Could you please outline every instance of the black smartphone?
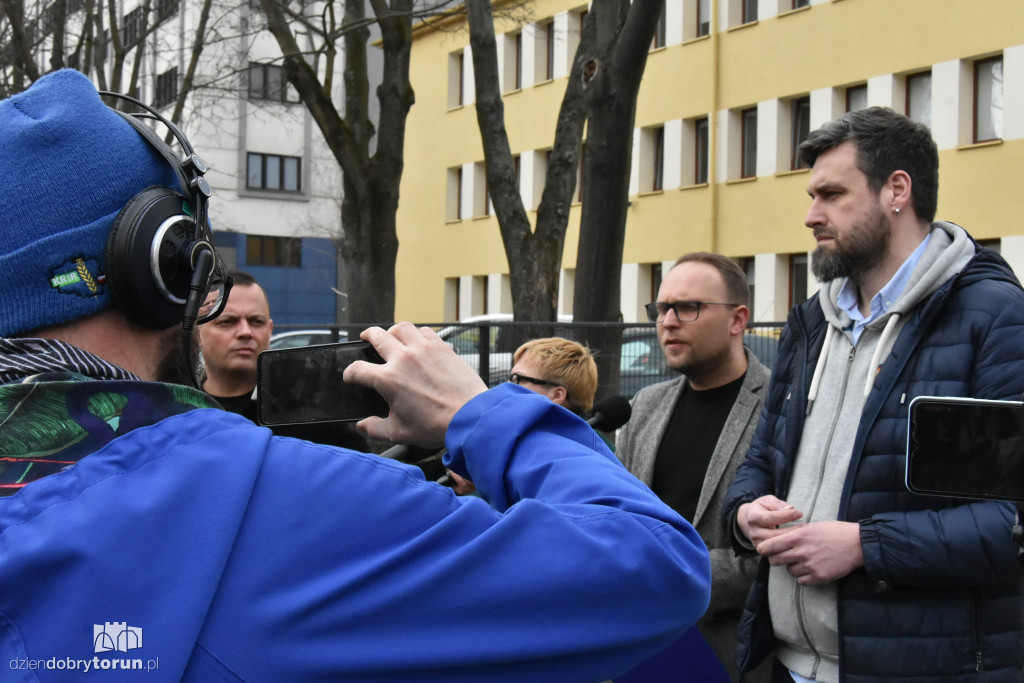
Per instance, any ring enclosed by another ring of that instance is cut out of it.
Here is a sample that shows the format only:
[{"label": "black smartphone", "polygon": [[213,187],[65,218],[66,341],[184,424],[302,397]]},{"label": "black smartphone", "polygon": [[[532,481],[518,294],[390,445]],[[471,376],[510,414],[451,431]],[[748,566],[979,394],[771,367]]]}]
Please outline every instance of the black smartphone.
[{"label": "black smartphone", "polygon": [[384,362],[372,345],[364,341],[356,341],[264,351],[258,358],[257,418],[259,423],[267,426],[321,422],[354,421],[371,416],[387,417],[389,409],[388,404],[375,390],[356,384],[345,383],[342,376],[345,369],[356,359],[380,364]]},{"label": "black smartphone", "polygon": [[917,493],[957,497],[1011,501],[1024,501],[1024,402],[921,396],[912,400],[909,407],[909,420],[906,483],[909,490]]}]

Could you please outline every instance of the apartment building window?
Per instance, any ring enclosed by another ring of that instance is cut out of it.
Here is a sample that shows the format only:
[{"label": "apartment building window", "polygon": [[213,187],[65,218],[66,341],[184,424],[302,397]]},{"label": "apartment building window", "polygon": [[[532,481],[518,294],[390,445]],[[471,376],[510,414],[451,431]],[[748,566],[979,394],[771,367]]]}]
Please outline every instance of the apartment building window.
[{"label": "apartment building window", "polygon": [[298,94],[288,82],[285,70],[282,66],[250,62],[248,72],[248,91],[250,100],[263,100],[279,102],[294,103],[299,101]]},{"label": "apartment building window", "polygon": [[742,7],[742,16],[741,20],[743,24],[751,23],[757,21],[758,17],[758,0],[743,0]]},{"label": "apartment building window", "polygon": [[757,172],[757,107],[752,107],[741,111],[741,178],[755,177]]},{"label": "apartment building window", "polygon": [[652,190],[662,190],[664,185],[665,130],[663,125],[654,129],[653,149]]},{"label": "apartment building window", "polygon": [[810,100],[809,96],[792,99],[791,106],[791,169],[807,168],[805,164],[800,160],[799,151],[800,144],[807,139],[810,132]]},{"label": "apartment building window", "polygon": [[742,257],[735,260],[746,275],[746,279],[748,291],[748,307],[751,312],[751,320],[755,319],[755,291],[756,275],[755,258],[751,257]]},{"label": "apartment building window", "polygon": [[144,15],[143,8],[139,7],[125,15],[123,19],[122,36],[122,41],[125,46],[130,46],[138,42],[142,35],[144,20]]},{"label": "apartment building window", "polygon": [[652,50],[666,46],[666,0],[661,0],[660,5],[659,16],[652,44]]},{"label": "apartment building window", "polygon": [[449,108],[453,108],[465,105],[465,85],[464,81],[465,67],[465,50],[460,50],[449,55],[449,83],[448,104]]},{"label": "apartment building window", "polygon": [[167,19],[177,13],[180,0],[157,0],[157,20],[162,21]]},{"label": "apartment building window", "polygon": [[930,70],[906,76],[906,99],[905,106],[906,115],[912,120],[927,126],[931,126],[931,87],[932,79]]},{"label": "apartment building window", "polygon": [[552,80],[554,76],[555,46],[555,29],[553,20],[543,24],[542,29],[542,35],[544,43],[543,66],[541,73],[542,80]]},{"label": "apartment building window", "polygon": [[659,292],[663,277],[663,269],[661,263],[655,263],[650,265],[650,276],[651,288],[649,301],[658,301],[658,292]]},{"label": "apartment building window", "polygon": [[280,192],[299,192],[301,188],[301,159],[297,157],[249,152],[247,156],[247,188]]},{"label": "apartment building window", "polygon": [[462,218],[461,206],[462,192],[462,184],[463,174],[461,166],[448,168],[447,174],[446,195],[446,220],[451,221],[456,221]]},{"label": "apartment building window", "polygon": [[695,139],[695,171],[694,180],[695,184],[705,184],[709,182],[709,119],[706,117],[696,121],[694,129]]},{"label": "apartment building window", "polygon": [[698,0],[697,25],[697,37],[706,36],[710,34],[711,8],[711,0]]},{"label": "apartment building window", "polygon": [[178,76],[176,67],[159,74],[156,78],[153,108],[160,109],[173,103],[177,99],[178,93]]},{"label": "apartment building window", "polygon": [[301,267],[301,260],[302,242],[301,238],[291,237],[248,235],[246,239],[246,253],[247,265],[290,267],[296,268]]},{"label": "apartment building window", "polygon": [[866,84],[856,86],[852,86],[846,89],[846,106],[845,111],[848,112],[860,110],[867,107],[868,94]]},{"label": "apartment building window", "polygon": [[809,6],[811,0],[792,0],[791,8],[795,10],[800,8]]},{"label": "apartment building window", "polygon": [[1000,56],[975,62],[974,69],[974,142],[982,142],[1002,138],[1003,110],[1003,60]]},{"label": "apartment building window", "polygon": [[523,65],[523,37],[521,32],[515,34],[514,41],[514,65],[515,69],[514,78],[514,89],[519,91],[522,87]]}]

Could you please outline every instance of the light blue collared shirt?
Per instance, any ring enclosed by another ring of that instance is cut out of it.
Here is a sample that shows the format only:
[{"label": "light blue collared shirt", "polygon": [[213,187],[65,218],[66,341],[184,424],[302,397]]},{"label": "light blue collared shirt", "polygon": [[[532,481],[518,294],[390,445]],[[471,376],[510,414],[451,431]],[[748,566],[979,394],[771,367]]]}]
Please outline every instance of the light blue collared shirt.
[{"label": "light blue collared shirt", "polygon": [[837,297],[837,306],[846,311],[853,322],[853,326],[849,331],[855,346],[865,327],[888,311],[898,299],[903,292],[930,239],[930,232],[917,248],[904,262],[890,280],[870,301],[870,313],[866,318],[860,311],[858,303],[858,293],[856,285],[847,277]]}]

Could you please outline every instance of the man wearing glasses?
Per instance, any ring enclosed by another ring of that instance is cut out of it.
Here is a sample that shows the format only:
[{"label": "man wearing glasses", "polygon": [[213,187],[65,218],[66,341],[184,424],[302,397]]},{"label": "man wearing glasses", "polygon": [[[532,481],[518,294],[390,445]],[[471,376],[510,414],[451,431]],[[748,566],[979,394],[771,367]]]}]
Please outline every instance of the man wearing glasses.
[{"label": "man wearing glasses", "polygon": [[596,364],[589,350],[577,342],[559,337],[530,340],[519,347],[513,355],[513,365],[508,380],[545,396],[554,402],[581,416],[589,412],[593,406],[598,380]]},{"label": "man wearing glasses", "polygon": [[[732,260],[718,254],[698,252],[682,256],[662,280],[657,301],[646,306],[650,320],[657,323],[658,337],[668,365],[682,376],[641,389],[634,399],[632,417],[619,432],[615,452],[626,467],[695,527],[710,550],[712,569],[712,593],[710,607],[698,626],[734,681],[737,625],[757,563],[736,557],[720,525],[721,506],[730,480],[749,447],[764,400],[771,371],[743,346],[743,335],[749,315],[746,275]],[[754,676],[747,680],[768,680],[767,671],[763,677]]]},{"label": "man wearing glasses", "polygon": [[[215,317],[219,296],[208,296],[213,249],[203,230],[195,159],[188,166],[105,104],[84,74],[63,69],[37,79],[26,91],[0,101],[0,292],[0,469],[0,659],[13,670],[32,670],[14,680],[68,680],[70,671],[125,668],[154,671],[157,681],[399,681],[403,683],[589,681],[611,679],[659,651],[691,627],[709,602],[708,555],[695,530],[597,446],[591,427],[531,392],[503,384],[492,389],[434,331],[407,323],[362,332],[386,362],[357,361],[346,369],[342,380],[374,388],[391,406],[387,418],[370,417],[359,424],[371,438],[447,449],[445,465],[474,479],[486,501],[453,495],[410,466],[368,454],[271,434],[192,388],[189,366],[168,374],[165,360],[188,356],[192,327]],[[138,280],[149,283],[148,304],[113,294]]]}]

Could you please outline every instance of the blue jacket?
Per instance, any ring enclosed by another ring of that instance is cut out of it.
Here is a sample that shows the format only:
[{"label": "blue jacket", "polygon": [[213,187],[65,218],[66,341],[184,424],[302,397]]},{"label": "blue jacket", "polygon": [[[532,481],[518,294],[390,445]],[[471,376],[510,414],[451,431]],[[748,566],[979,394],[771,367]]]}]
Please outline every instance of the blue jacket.
[{"label": "blue jacket", "polygon": [[[534,393],[505,384],[470,401],[455,417],[446,435],[451,468],[469,474],[492,505],[425,481],[419,469],[368,455],[271,435],[235,414],[209,409],[190,410],[123,433],[64,471],[37,480],[0,502],[0,676],[4,681],[79,680],[87,664],[97,680],[194,681],[596,681],[618,674],[662,648],[698,619],[709,602],[708,552],[693,529],[622,468],[586,423]],[[108,668],[136,665],[150,670],[103,675]],[[105,645],[142,648],[99,652]]]},{"label": "blue jacket", "polygon": [[[1015,510],[1009,504],[913,495],[904,486],[908,404],[917,395],[941,395],[1020,400],[1024,377],[1024,293],[1006,263],[991,250],[981,249],[962,272],[944,283],[914,310],[877,376],[862,412],[840,506],[839,519],[860,523],[865,566],[838,581],[841,678],[847,681],[1020,681],[1021,572],[1011,534]],[[827,324],[816,297],[792,310],[783,334],[763,416],[746,461],[739,467],[723,509],[723,520],[731,531],[739,506],[768,493],[786,501],[794,459],[801,437],[809,387]],[[767,603],[767,560],[763,560],[741,623],[739,655],[741,670],[749,670],[768,654],[774,641]]]}]

